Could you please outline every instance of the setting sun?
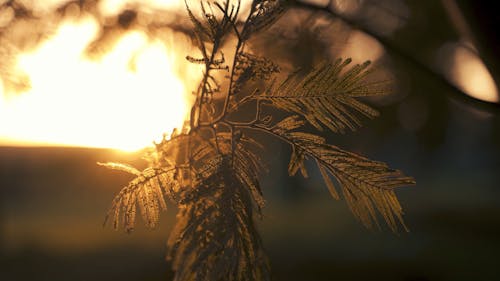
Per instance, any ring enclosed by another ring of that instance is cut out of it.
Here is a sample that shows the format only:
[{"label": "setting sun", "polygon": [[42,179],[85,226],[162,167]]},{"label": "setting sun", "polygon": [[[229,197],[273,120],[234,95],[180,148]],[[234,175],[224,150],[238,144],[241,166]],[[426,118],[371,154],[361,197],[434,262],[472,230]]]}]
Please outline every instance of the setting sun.
[{"label": "setting sun", "polygon": [[136,30],[127,31],[111,46],[108,51],[97,58],[88,58],[84,51],[99,33],[99,23],[92,17],[84,17],[78,20],[66,20],[61,23],[55,33],[32,50],[17,56],[16,75],[27,78],[28,86],[20,93],[7,93],[0,81],[0,143],[11,145],[51,145],[112,148],[131,151],[145,147],[161,137],[162,133],[169,132],[174,128],[182,126],[190,106],[190,90],[186,83],[197,74],[181,73],[175,64],[185,64],[184,59],[187,42],[173,38],[168,42],[152,39],[145,32]]}]

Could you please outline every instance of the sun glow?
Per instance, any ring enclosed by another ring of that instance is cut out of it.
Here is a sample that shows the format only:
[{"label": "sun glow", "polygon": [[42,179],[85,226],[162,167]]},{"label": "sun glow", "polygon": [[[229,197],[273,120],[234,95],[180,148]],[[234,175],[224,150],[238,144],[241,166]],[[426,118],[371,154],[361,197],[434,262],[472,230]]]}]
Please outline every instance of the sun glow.
[{"label": "sun glow", "polygon": [[90,16],[77,20],[66,20],[59,27],[55,34],[30,52],[17,56],[17,71],[29,78],[30,88],[22,93],[3,93],[0,79],[0,144],[15,145],[52,145],[111,148],[133,151],[149,145],[164,133],[181,126],[186,118],[191,102],[189,85],[202,73],[177,66],[186,63],[183,58],[188,50],[186,46],[187,42],[172,37],[170,41],[150,39],[143,31],[128,31],[114,44],[106,54],[92,59],[85,56],[85,50],[99,32],[99,26],[96,20]]},{"label": "sun glow", "polygon": [[107,15],[113,15],[119,13],[119,11],[131,5],[139,5],[145,9],[162,10],[178,10],[182,11],[185,6],[185,2],[182,0],[108,0],[99,2],[99,9],[102,14]]}]

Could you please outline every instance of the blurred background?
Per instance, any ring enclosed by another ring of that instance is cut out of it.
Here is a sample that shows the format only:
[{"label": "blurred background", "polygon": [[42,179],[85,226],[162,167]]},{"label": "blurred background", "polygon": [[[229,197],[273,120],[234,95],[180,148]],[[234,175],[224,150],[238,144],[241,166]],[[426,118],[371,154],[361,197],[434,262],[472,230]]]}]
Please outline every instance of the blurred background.
[{"label": "blurred background", "polygon": [[[398,189],[397,194],[405,211],[405,221],[411,232],[394,235],[386,228],[379,231],[365,230],[350,213],[345,203],[331,198],[318,173],[307,179],[298,176],[289,178],[286,170],[290,149],[278,141],[265,140],[269,174],[262,177],[267,205],[264,219],[258,223],[271,262],[274,280],[376,280],[393,281],[497,280],[500,276],[497,257],[500,250],[500,111],[498,91],[500,45],[495,10],[492,3],[473,1],[315,0],[296,2],[275,25],[257,38],[252,46],[254,52],[273,58],[287,70],[297,67],[308,68],[325,58],[352,57],[355,62],[373,60],[377,78],[393,80],[394,94],[370,102],[380,109],[381,117],[365,122],[366,126],[355,133],[327,136],[329,141],[349,150],[389,164],[416,178],[417,186]],[[4,144],[0,149],[0,280],[170,280],[173,275],[165,258],[167,238],[175,217],[175,209],[171,208],[164,214],[159,230],[149,231],[140,226],[130,235],[102,227],[103,218],[115,193],[130,179],[126,176],[97,166],[96,161],[120,161],[141,165],[140,155],[108,149],[55,147],[20,147]],[[139,0],[113,15],[113,25],[125,30],[134,25],[144,11]],[[12,16],[0,27],[3,36],[12,21],[30,19],[30,1],[0,1],[3,11],[10,8]],[[162,6],[154,7],[146,13],[163,15],[171,12]],[[72,1],[81,9],[87,9],[99,1]],[[33,15],[39,18],[65,10],[58,6],[48,12]],[[162,24],[182,31],[185,26],[171,21]],[[169,17],[182,17],[182,4]],[[0,127],[15,121],[2,119]],[[4,87],[10,82],[3,71]]]}]

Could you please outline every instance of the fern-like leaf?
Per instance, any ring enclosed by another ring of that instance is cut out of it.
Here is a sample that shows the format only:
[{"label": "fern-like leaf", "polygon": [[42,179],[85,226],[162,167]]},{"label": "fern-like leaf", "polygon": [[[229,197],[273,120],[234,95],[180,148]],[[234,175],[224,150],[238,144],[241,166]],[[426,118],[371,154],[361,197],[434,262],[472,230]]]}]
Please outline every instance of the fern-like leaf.
[{"label": "fern-like leaf", "polygon": [[249,190],[252,195],[253,200],[256,202],[259,212],[264,207],[265,203],[259,181],[259,177],[258,173],[263,170],[262,164],[262,160],[251,148],[261,148],[260,144],[259,144],[252,139],[242,135],[236,142],[234,153],[232,155],[233,158],[232,163],[236,176],[243,186]]},{"label": "fern-like leaf", "polygon": [[354,215],[368,228],[378,225],[377,210],[392,231],[396,232],[398,228],[398,223],[406,229],[402,217],[402,209],[394,193],[394,188],[415,184],[413,178],[403,175],[401,171],[391,169],[384,163],[371,160],[361,156],[341,149],[333,145],[327,144],[323,138],[313,134],[290,130],[296,126],[289,126],[291,118],[277,124],[271,128],[259,127],[282,138],[290,143],[294,152],[291,158],[289,171],[291,175],[295,174],[299,168],[305,173],[304,159],[308,156],[315,160],[330,192],[334,198],[339,198],[338,194],[330,176],[335,177],[345,199]]},{"label": "fern-like leaf", "polygon": [[378,84],[365,82],[366,77],[370,72],[368,68],[370,62],[355,66],[346,71],[343,70],[351,63],[350,59],[343,60],[339,59],[334,64],[326,63],[315,69],[303,78],[300,78],[299,71],[293,74],[277,87],[269,87],[258,99],[267,101],[277,108],[303,116],[312,126],[321,131],[326,127],[335,132],[343,132],[347,129],[356,130],[361,124],[356,112],[370,118],[378,116],[377,111],[357,99],[360,97],[380,95],[386,93]]},{"label": "fern-like leaf", "polygon": [[265,81],[269,80],[272,75],[280,71],[279,67],[274,63],[271,60],[248,53],[244,52],[237,55],[236,60],[234,67],[234,74],[232,87],[232,94],[234,95],[238,94],[243,86],[247,85],[247,82],[252,81]]},{"label": "fern-like leaf", "polygon": [[175,191],[179,189],[177,181],[175,179],[176,169],[159,169],[147,168],[143,171],[137,174],[136,169],[125,164],[114,163],[105,165],[106,167],[133,172],[137,176],[116,195],[108,212],[105,221],[105,225],[110,218],[116,231],[120,226],[124,227],[127,232],[133,231],[136,222],[137,206],[147,227],[154,228],[158,225],[160,213],[161,210],[166,210],[167,206],[164,198],[164,194],[168,195],[170,198],[174,198]]},{"label": "fern-like leaf", "polygon": [[176,272],[174,281],[195,280],[221,280],[236,281],[269,280],[269,267],[264,253],[262,249],[262,243],[254,225],[253,216],[254,201],[251,194],[233,168],[231,157],[219,157],[212,163],[217,163],[217,171],[205,180],[196,188],[186,190],[181,194],[182,202],[175,227],[168,242],[170,252],[168,257],[172,260],[173,267]]}]

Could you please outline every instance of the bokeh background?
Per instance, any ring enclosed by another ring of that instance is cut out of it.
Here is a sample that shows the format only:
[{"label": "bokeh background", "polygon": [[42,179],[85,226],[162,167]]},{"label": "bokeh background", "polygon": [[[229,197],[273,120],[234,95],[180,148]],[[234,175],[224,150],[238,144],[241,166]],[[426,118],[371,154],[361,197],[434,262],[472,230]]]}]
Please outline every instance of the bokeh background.
[{"label": "bokeh background", "polygon": [[[499,280],[498,254],[500,250],[500,108],[497,94],[499,42],[493,4],[470,1],[421,1],[377,0],[325,1],[317,0],[298,3],[254,44],[255,51],[274,58],[286,67],[309,67],[322,59],[351,56],[356,61],[373,60],[379,76],[394,80],[394,95],[373,102],[381,111],[381,118],[365,121],[366,126],[355,133],[327,136],[330,141],[350,150],[387,163],[416,178],[417,185],[400,189],[397,193],[405,211],[405,220],[411,232],[394,235],[387,229],[368,231],[353,218],[344,202],[332,200],[318,173],[311,173],[311,178],[288,177],[286,168],[290,150],[280,142],[264,139],[268,153],[264,156],[271,172],[262,177],[267,204],[264,220],[258,223],[271,262],[274,280],[376,280],[393,281]],[[131,235],[101,227],[104,215],[115,193],[130,179],[126,176],[97,166],[96,161],[122,161],[142,165],[138,154],[99,149],[69,148],[23,148],[2,146],[0,150],[0,280],[170,280],[173,275],[165,259],[166,241],[175,217],[175,209],[171,208],[164,214],[159,230],[151,231],[140,227]]]}]

